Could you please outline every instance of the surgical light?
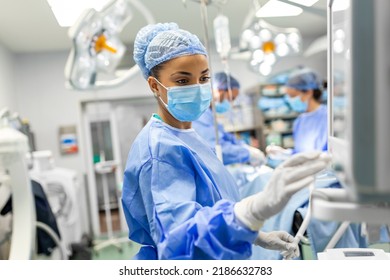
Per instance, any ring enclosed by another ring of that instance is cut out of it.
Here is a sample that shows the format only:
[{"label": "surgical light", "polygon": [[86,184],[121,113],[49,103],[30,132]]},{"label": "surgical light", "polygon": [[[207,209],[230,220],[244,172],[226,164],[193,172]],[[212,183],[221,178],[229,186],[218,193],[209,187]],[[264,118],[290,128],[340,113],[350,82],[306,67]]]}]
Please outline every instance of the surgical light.
[{"label": "surgical light", "polygon": [[268,75],[272,70],[272,66],[277,62],[278,58],[296,54],[300,52],[302,39],[299,30],[295,28],[283,28],[272,25],[263,20],[257,20],[257,19],[249,25],[243,32],[240,39],[240,46],[251,53],[250,58],[250,66],[252,70],[263,75]]},{"label": "surgical light", "polygon": [[270,65],[264,62],[265,63],[260,64],[259,69],[260,74],[264,75],[262,76],[267,76],[271,73],[272,69]]},{"label": "surgical light", "polygon": [[260,47],[262,43],[262,42],[259,36],[253,36],[250,40],[249,42],[252,49],[256,49],[260,48]]},{"label": "surgical light", "polygon": [[290,44],[299,43],[301,41],[301,37],[298,33],[294,32],[293,32],[289,34],[288,33],[287,42]]},{"label": "surgical light", "polygon": [[264,41],[269,41],[271,39],[272,35],[273,34],[269,31],[271,30],[266,29],[262,29],[259,33],[259,35],[263,42]]},{"label": "surgical light", "polygon": [[281,57],[283,57],[289,54],[289,48],[286,43],[282,43],[278,45],[276,49],[276,54]]},{"label": "surgical light", "polygon": [[270,53],[264,56],[264,62],[269,65],[272,66],[274,63],[275,65],[276,59],[276,58],[274,54],[272,53]]},{"label": "surgical light", "polygon": [[281,33],[277,35],[274,40],[275,42],[275,43],[279,44],[284,43],[287,41],[287,38],[285,34]]},{"label": "surgical light", "polygon": [[132,14],[128,1],[124,0],[117,0],[111,2],[99,12],[93,9],[86,10],[69,30],[69,36],[73,42],[73,47],[69,56],[65,70],[65,74],[68,84],[73,88],[81,90],[89,89],[96,85],[97,76],[99,72],[111,73],[116,69],[124,54],[126,49],[118,36],[122,29],[131,18]]},{"label": "surgical light", "polygon": [[264,57],[264,53],[263,51],[258,49],[259,50],[255,50],[253,53],[253,58],[254,60],[259,62],[263,61]]},{"label": "surgical light", "polygon": [[254,31],[250,29],[245,29],[247,30],[244,30],[242,34],[242,38],[247,41],[249,41],[254,35]]}]

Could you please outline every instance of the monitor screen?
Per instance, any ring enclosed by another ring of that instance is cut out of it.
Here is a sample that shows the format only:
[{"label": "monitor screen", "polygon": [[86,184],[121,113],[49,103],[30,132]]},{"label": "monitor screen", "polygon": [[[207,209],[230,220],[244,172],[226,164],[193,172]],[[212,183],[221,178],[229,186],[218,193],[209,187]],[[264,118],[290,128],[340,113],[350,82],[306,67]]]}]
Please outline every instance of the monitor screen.
[{"label": "monitor screen", "polygon": [[329,129],[329,150],[332,155],[334,168],[341,183],[349,189],[354,199],[361,201],[390,201],[390,148],[388,144],[390,140],[390,115],[389,111],[390,71],[389,55],[387,50],[390,42],[390,21],[385,11],[390,11],[390,1],[384,0],[371,1],[361,0],[328,0],[328,82],[330,122]]}]

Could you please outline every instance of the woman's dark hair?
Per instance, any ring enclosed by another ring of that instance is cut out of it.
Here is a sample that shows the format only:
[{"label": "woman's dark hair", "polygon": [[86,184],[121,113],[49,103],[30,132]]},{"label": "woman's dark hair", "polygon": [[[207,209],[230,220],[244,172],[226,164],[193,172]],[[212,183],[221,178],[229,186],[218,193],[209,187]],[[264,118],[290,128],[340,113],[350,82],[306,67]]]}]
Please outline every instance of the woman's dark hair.
[{"label": "woman's dark hair", "polygon": [[322,91],[319,89],[314,89],[313,92],[313,98],[317,101],[321,101]]},{"label": "woman's dark hair", "polygon": [[[314,89],[312,90],[313,92],[313,96],[314,100],[318,101],[319,102],[321,101],[322,91],[323,90],[318,89]],[[310,90],[305,90],[301,92],[307,93]]]},{"label": "woman's dark hair", "polygon": [[151,76],[156,77],[154,78],[159,79],[159,74],[162,69],[163,69],[164,65],[164,63],[161,63],[155,66],[150,70]]}]

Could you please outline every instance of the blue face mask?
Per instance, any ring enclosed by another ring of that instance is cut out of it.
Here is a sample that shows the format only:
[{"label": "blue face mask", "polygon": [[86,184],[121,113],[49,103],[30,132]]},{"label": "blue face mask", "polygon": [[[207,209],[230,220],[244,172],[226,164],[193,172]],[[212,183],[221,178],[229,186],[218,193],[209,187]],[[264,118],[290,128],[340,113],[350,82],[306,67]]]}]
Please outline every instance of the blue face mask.
[{"label": "blue face mask", "polygon": [[193,121],[197,119],[209,108],[212,96],[211,86],[210,83],[201,84],[197,84],[185,86],[166,87],[160,83],[156,78],[155,80],[167,90],[167,94],[168,104],[163,101],[160,96],[158,96],[167,109],[173,117],[182,122],[186,121],[188,122]]},{"label": "blue face mask", "polygon": [[326,102],[328,98],[328,94],[326,89],[322,91],[321,100],[324,102]]},{"label": "blue face mask", "polygon": [[216,112],[221,114],[225,113],[230,110],[231,106],[230,102],[227,100],[225,99],[221,102],[216,102],[215,105]]},{"label": "blue face mask", "polygon": [[287,95],[286,94],[286,99],[288,103],[294,111],[299,112],[299,113],[306,112],[308,107],[308,101],[302,101],[299,95],[295,97],[291,97]]}]

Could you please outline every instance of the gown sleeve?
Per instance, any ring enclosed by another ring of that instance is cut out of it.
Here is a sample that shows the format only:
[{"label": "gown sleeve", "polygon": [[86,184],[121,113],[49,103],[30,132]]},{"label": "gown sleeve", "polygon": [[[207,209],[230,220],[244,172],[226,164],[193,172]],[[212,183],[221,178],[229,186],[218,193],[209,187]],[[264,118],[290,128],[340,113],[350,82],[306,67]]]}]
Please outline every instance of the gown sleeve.
[{"label": "gown sleeve", "polygon": [[243,141],[237,139],[234,134],[226,132],[222,126],[219,126],[219,130],[220,144],[222,149],[223,161],[225,165],[237,163],[244,163],[249,162],[250,158],[250,154],[248,149]]}]

